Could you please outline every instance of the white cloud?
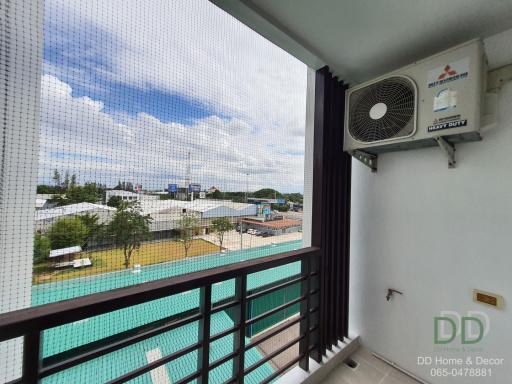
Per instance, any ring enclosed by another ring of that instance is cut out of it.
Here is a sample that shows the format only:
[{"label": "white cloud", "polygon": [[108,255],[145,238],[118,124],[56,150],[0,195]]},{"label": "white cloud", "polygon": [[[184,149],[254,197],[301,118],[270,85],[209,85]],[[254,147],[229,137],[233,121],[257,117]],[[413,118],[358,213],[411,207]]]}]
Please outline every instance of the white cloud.
[{"label": "white cloud", "polygon": [[[136,117],[115,115],[105,112],[103,102],[86,97],[72,97],[72,88],[55,76],[43,76],[43,141],[40,172],[47,178],[51,168],[80,169],[80,173],[111,183],[113,179],[128,179],[148,185],[160,184],[167,175],[184,175],[187,151],[193,152],[193,177],[205,184],[224,185],[224,189],[244,189],[245,173],[249,173],[251,189],[272,185],[285,190],[303,190],[303,156],[291,153],[302,153],[304,149],[306,66],[295,59],[205,0],[170,1],[166,0],[112,0],[106,1],[52,0],[47,2],[48,16],[53,23],[62,23],[60,33],[79,33],[68,38],[86,46],[94,31],[103,31],[110,36],[107,43],[113,45],[92,49],[90,53],[75,49],[69,54],[80,55],[84,68],[71,67],[65,62],[45,66],[63,80],[69,76],[86,84],[91,89],[108,88],[110,80],[145,89],[152,88],[181,95],[209,106],[216,115],[197,120],[192,124],[164,123],[154,116],[140,112]],[[94,70],[97,78],[85,77],[81,69]],[[97,62],[108,62],[108,66],[96,65],[95,55],[108,55]],[[57,150],[71,155],[57,157],[49,155]],[[84,31],[77,27],[82,25],[90,31]]]},{"label": "white cloud", "polygon": [[185,177],[188,150],[192,152],[192,173],[194,181],[206,186],[217,185],[226,190],[244,190],[247,172],[249,174],[250,189],[274,186],[283,190],[297,191],[302,189],[303,166],[303,155],[269,153],[267,144],[243,121],[236,118],[223,118],[213,116],[198,120],[192,125],[162,122],[153,116],[141,113],[134,117],[125,117],[123,123],[119,123],[110,115],[102,110],[102,104],[87,97],[73,97],[70,86],[49,74],[42,77],[42,107],[40,165],[39,173],[48,180],[54,168],[78,173],[80,182],[95,181],[111,185],[118,180],[140,182],[144,185],[163,188],[167,182],[180,181],[180,177]]}]

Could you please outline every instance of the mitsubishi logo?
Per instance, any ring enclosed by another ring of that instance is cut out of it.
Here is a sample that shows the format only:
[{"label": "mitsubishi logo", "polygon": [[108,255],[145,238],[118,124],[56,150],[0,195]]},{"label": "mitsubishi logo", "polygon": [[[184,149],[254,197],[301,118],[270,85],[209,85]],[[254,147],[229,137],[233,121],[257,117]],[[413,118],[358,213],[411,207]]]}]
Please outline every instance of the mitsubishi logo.
[{"label": "mitsubishi logo", "polygon": [[444,68],[444,72],[438,77],[438,80],[442,80],[446,77],[449,76],[453,76],[457,74],[457,72],[456,71],[452,69],[450,65],[446,65]]}]

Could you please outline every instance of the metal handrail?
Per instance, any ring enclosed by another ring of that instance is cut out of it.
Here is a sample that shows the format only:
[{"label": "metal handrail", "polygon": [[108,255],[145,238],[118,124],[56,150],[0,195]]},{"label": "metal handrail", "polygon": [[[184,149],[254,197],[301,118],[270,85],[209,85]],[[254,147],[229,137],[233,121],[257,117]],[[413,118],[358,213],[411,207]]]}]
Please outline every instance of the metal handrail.
[{"label": "metal handrail", "polygon": [[[247,294],[247,275],[299,261],[311,262],[312,258],[319,255],[319,249],[314,246],[293,251],[164,279],[73,299],[15,311],[0,315],[0,342],[22,336],[24,337],[23,378],[15,382],[36,383],[43,378],[153,336],[195,321],[199,321],[200,334],[199,341],[156,361],[127,373],[111,382],[118,383],[137,377],[194,350],[199,350],[198,368],[195,373],[181,380],[185,382],[200,377],[202,382],[208,382],[209,371],[225,359],[209,363],[209,350],[211,342],[232,333],[234,337],[233,353],[228,356],[234,359],[233,376],[239,382],[243,382],[243,378],[248,372],[244,365],[244,352],[255,345],[245,345],[245,331],[246,327],[264,318],[305,300],[309,301],[309,296],[315,292],[308,290],[299,297],[250,319],[244,318],[248,301],[294,284],[311,281],[313,273],[308,273],[257,293]],[[116,340],[102,339],[100,345],[88,345],[81,349],[66,351],[70,356],[51,355],[43,360],[41,350],[41,333],[46,329],[54,327],[177,294],[192,289],[200,289],[200,298],[199,311],[179,319],[170,319],[162,324],[160,320],[146,325],[143,331],[134,335],[120,333]],[[217,335],[210,336],[210,322],[212,314],[228,307],[238,307],[238,323]],[[211,299],[212,284],[235,278],[235,299],[227,303],[212,306]],[[307,311],[301,311],[300,319],[278,327],[281,331],[297,323],[308,319],[312,312],[308,306]],[[296,339],[293,344],[303,340],[309,345],[309,332]],[[274,358],[275,353],[260,359],[258,366]],[[306,356],[304,352],[300,353],[302,359]]]}]

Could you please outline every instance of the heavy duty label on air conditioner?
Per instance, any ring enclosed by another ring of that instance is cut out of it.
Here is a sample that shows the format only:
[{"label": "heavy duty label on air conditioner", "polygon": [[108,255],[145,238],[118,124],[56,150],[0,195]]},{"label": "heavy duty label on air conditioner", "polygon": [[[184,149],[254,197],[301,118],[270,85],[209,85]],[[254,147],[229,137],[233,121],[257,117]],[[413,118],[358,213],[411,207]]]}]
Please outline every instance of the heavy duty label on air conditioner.
[{"label": "heavy duty label on air conditioner", "polygon": [[442,85],[446,84],[453,81],[465,79],[469,76],[469,66],[470,60],[468,56],[466,58],[453,62],[447,64],[433,69],[428,72],[428,87],[431,88]]},{"label": "heavy duty label on air conditioner", "polygon": [[467,119],[461,119],[461,115],[456,115],[438,119],[434,119],[433,124],[427,127],[427,131],[430,132],[452,128],[455,128],[467,126]]}]

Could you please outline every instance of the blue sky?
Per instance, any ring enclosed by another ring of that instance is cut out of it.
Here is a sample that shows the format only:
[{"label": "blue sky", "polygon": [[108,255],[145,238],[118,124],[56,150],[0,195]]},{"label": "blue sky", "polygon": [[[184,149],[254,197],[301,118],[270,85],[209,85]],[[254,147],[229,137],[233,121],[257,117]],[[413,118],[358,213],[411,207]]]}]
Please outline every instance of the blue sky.
[{"label": "blue sky", "polygon": [[79,182],[98,181],[111,185],[120,180],[142,183],[146,188],[162,188],[170,182],[183,183],[185,176],[187,152],[192,154],[193,181],[208,187],[213,184],[225,190],[245,190],[246,173],[250,173],[249,188],[274,187],[284,191],[303,191],[303,167],[306,67],[302,64],[205,0],[180,1],[148,0],[109,1],[47,0],[45,4],[45,38],[41,117],[42,123],[39,179],[48,182],[53,168],[78,174]]}]

